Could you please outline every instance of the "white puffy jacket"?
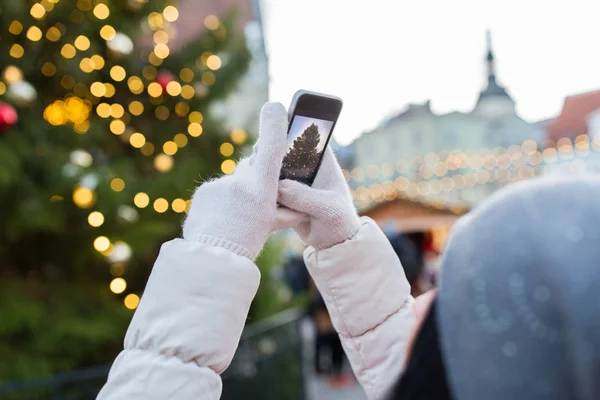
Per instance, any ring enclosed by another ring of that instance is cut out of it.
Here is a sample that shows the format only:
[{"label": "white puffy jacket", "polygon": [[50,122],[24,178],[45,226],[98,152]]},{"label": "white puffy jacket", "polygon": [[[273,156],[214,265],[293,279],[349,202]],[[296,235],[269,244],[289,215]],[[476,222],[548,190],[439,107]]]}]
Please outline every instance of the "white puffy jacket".
[{"label": "white puffy jacket", "polygon": [[[252,262],[225,249],[180,239],[176,239],[163,245],[138,308],[127,331],[123,350],[116,359],[98,399],[158,400],[171,399],[186,400],[219,399],[222,389],[220,374],[227,368],[235,353],[247,316],[250,305],[259,287],[260,272]],[[308,268],[325,301],[333,322],[356,376],[370,399],[382,399],[397,379],[404,365],[405,343],[414,318],[409,286],[400,263],[389,242],[374,221],[363,216],[360,230],[353,239],[324,250],[307,249],[304,256]]]}]

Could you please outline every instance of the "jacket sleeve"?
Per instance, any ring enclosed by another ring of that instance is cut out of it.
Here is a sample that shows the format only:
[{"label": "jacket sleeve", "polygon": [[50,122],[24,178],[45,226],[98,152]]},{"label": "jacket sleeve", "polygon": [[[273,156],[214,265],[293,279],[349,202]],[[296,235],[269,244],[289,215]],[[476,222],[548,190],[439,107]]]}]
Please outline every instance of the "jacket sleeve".
[{"label": "jacket sleeve", "polygon": [[410,295],[410,286],[405,276],[402,266],[389,241],[373,220],[363,216],[359,231],[352,239],[327,249],[319,250],[308,248],[305,252],[305,262],[314,280],[325,301],[334,326],[340,337],[345,351],[357,378],[365,390],[369,399],[383,399],[399,377],[404,366],[407,336],[414,321],[413,299]]},{"label": "jacket sleeve", "polygon": [[221,373],[229,366],[238,345],[250,305],[258,289],[260,274],[257,267],[249,260],[224,249],[204,244],[177,239],[163,245],[147,284],[145,291],[126,334],[123,350],[114,361],[107,381],[97,398],[101,400],[115,399],[146,400],[178,399],[182,400],[219,399],[222,391]]}]

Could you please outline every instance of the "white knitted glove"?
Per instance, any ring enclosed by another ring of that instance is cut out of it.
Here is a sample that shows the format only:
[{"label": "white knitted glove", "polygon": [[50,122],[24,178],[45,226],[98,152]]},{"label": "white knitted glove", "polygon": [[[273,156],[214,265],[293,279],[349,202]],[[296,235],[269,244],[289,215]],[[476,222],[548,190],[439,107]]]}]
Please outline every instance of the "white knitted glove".
[{"label": "white knitted glove", "polygon": [[341,169],[331,149],[327,148],[322,163],[312,186],[308,186],[292,180],[284,180],[280,182],[278,200],[280,204],[299,213],[308,215],[308,219],[298,216],[298,223],[294,228],[305,244],[312,246],[317,249],[324,249],[343,242],[353,237],[359,230],[360,222]]},{"label": "white knitted glove", "polygon": [[183,226],[183,239],[196,241],[228,249],[237,254],[253,260],[258,255],[276,222],[279,176],[286,149],[286,138],[288,123],[287,110],[280,103],[267,103],[262,107],[259,134],[259,139],[254,148],[251,156],[240,161],[233,174],[202,184],[194,193],[188,214]]}]

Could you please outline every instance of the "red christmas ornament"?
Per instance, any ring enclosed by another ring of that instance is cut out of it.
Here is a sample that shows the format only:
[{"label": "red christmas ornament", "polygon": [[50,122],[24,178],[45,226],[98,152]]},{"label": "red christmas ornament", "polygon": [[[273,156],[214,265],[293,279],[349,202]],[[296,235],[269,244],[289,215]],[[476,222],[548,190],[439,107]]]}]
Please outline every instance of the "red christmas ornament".
[{"label": "red christmas ornament", "polygon": [[170,72],[160,72],[157,76],[156,81],[162,88],[164,92],[165,91],[168,84],[176,79],[175,78]]},{"label": "red christmas ornament", "polygon": [[0,102],[0,133],[11,127],[17,122],[18,116],[16,111],[9,103]]}]

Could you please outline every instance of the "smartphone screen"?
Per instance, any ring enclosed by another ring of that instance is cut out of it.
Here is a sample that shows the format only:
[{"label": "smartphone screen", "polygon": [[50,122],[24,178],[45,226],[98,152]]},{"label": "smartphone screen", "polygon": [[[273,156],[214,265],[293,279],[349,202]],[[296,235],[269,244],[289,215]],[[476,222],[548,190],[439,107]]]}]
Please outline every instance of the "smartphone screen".
[{"label": "smartphone screen", "polygon": [[312,94],[303,94],[297,101],[289,126],[287,140],[287,152],[284,158],[280,179],[293,179],[311,186],[315,178],[325,150],[340,112],[342,104],[340,100],[336,98],[325,97]]}]

